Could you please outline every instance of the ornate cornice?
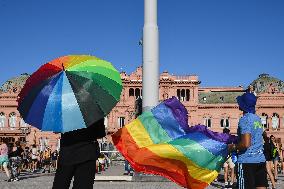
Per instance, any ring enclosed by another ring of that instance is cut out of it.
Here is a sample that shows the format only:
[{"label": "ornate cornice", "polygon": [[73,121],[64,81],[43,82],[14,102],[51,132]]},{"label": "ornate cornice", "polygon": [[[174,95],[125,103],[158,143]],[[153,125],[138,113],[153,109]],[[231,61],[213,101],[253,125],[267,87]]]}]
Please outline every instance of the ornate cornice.
[{"label": "ornate cornice", "polygon": [[198,105],[198,109],[224,109],[222,108],[227,109],[232,109],[230,108],[237,109],[240,107],[238,105],[234,104],[217,104],[211,105],[213,104],[207,104],[205,105],[201,104],[203,105]]},{"label": "ornate cornice", "polygon": [[0,108],[17,108],[19,106],[13,105],[0,105]]}]

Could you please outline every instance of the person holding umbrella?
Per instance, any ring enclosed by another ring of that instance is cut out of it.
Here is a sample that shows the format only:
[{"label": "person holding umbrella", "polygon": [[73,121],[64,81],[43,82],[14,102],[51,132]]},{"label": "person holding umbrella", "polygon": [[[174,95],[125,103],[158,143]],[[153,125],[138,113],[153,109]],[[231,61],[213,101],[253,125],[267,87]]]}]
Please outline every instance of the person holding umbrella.
[{"label": "person holding umbrella", "polygon": [[73,187],[75,189],[92,189],[94,181],[96,169],[96,161],[100,153],[99,145],[98,144],[97,139],[105,136],[107,134],[105,132],[104,119],[101,119],[93,124],[93,125],[87,128],[69,132],[63,134],[60,141],[61,149],[59,153],[58,166],[55,176],[52,189],[62,189],[69,188],[72,179],[74,176]]},{"label": "person holding umbrella", "polygon": [[122,83],[119,72],[108,62],[93,56],[85,55],[70,55],[57,58],[45,64],[29,77],[19,95],[18,102],[18,109],[26,123],[34,126],[43,131],[50,131],[62,133],[60,141],[60,149],[58,163],[58,168],[54,180],[53,189],[68,189],[71,181],[74,176],[73,188],[84,189],[93,188],[96,164],[96,160],[99,154],[99,148],[97,139],[105,136],[104,118],[112,109],[120,99],[122,88]]}]

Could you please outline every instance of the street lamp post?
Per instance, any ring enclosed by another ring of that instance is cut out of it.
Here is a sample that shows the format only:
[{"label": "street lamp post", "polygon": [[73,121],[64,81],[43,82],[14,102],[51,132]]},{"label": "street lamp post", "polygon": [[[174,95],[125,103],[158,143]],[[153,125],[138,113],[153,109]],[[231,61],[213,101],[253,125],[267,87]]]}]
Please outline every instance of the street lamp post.
[{"label": "street lamp post", "polygon": [[144,16],[143,39],[143,81],[142,85],[143,89],[142,93],[143,101],[142,100],[143,111],[146,111],[157,105],[159,100],[159,35],[157,23],[157,0],[144,0]]}]

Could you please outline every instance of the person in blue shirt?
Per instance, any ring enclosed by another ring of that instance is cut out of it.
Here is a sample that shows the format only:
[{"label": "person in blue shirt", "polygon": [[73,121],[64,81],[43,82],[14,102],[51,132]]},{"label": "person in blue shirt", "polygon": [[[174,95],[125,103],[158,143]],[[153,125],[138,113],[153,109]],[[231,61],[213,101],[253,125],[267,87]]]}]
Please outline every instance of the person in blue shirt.
[{"label": "person in blue shirt", "polygon": [[237,100],[240,110],[243,111],[243,117],[240,118],[238,125],[238,139],[239,139],[237,144],[232,144],[228,145],[229,151],[235,151],[238,153],[237,166],[237,185],[239,189],[266,189],[268,186],[266,166],[266,162],[265,157],[263,151],[263,140],[262,135],[264,130],[261,121],[260,117],[255,114],[255,107],[257,99],[253,93],[247,92],[242,95],[237,97]]}]

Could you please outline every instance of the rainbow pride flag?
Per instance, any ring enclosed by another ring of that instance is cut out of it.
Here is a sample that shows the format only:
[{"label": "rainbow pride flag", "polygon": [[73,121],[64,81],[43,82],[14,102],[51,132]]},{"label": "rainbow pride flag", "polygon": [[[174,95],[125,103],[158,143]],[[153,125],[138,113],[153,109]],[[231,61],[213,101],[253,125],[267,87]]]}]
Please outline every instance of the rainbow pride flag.
[{"label": "rainbow pride flag", "polygon": [[164,176],[183,187],[193,189],[202,189],[207,187],[217,176],[228,154],[227,149],[227,144],[235,142],[236,137],[226,134],[213,132],[207,129],[206,126],[200,125],[188,127],[188,117],[186,108],[175,97],[166,100],[154,108],[150,111],[145,112],[136,119],[111,136],[116,147],[129,162],[135,171]]}]

